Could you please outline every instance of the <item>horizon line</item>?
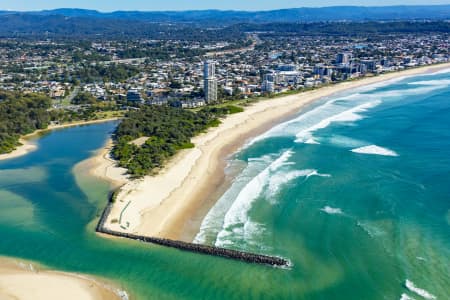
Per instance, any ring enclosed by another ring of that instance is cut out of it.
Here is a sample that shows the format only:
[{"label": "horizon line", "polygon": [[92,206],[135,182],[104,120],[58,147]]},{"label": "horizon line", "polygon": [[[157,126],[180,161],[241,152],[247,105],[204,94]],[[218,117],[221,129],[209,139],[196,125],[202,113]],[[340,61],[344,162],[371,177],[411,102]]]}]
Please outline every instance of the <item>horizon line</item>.
[{"label": "horizon line", "polygon": [[429,7],[450,6],[450,3],[446,4],[429,4],[403,5],[340,5],[318,6],[313,6],[291,7],[286,8],[264,9],[258,9],[254,10],[248,9],[221,9],[215,8],[193,9],[189,9],[179,10],[175,9],[159,10],[141,10],[137,9],[125,10],[104,10],[91,8],[69,7],[61,7],[49,8],[26,10],[4,9],[0,9],[0,11],[9,12],[26,12],[30,13],[59,10],[79,10],[92,11],[100,13],[130,12],[140,12],[144,13],[159,12],[193,12],[206,11],[229,12],[266,12],[283,10],[304,9],[312,9],[335,8],[351,7],[356,8],[360,8],[403,7]]}]

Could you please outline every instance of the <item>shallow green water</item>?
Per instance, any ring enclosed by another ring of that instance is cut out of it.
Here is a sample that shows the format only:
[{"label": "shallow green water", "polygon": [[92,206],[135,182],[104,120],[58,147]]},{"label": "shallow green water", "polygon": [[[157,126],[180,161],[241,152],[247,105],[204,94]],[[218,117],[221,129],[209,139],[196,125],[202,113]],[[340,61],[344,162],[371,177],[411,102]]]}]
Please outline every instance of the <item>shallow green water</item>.
[{"label": "shallow green water", "polygon": [[[413,78],[363,91],[356,95],[325,100],[310,109],[309,114],[273,130],[237,154],[230,162],[230,167],[241,170],[230,188],[209,214],[198,237],[203,242],[290,258],[293,265],[289,270],[253,265],[130,241],[104,239],[93,234],[96,219],[107,201],[108,185],[99,180],[73,174],[73,167],[103,145],[116,123],[108,123],[72,128],[52,132],[38,140],[39,149],[21,158],[0,162],[0,254],[36,261],[54,269],[91,274],[112,280],[131,293],[133,299],[400,299],[402,293],[419,300],[424,298],[404,286],[407,279],[440,299],[447,299],[450,282],[450,186],[450,92],[447,74]],[[440,79],[440,83],[416,85],[410,83]],[[383,148],[367,148],[358,153],[349,151],[374,144]],[[382,155],[369,154],[377,149]]]}]

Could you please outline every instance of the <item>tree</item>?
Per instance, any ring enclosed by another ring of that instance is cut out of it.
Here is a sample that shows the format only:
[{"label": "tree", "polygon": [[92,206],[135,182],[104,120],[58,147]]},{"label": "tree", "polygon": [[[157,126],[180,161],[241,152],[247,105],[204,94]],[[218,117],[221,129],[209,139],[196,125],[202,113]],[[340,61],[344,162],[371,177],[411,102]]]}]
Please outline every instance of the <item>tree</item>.
[{"label": "tree", "polygon": [[97,103],[97,99],[89,93],[85,92],[80,92],[72,99],[71,103],[76,105],[87,104],[95,104]]}]

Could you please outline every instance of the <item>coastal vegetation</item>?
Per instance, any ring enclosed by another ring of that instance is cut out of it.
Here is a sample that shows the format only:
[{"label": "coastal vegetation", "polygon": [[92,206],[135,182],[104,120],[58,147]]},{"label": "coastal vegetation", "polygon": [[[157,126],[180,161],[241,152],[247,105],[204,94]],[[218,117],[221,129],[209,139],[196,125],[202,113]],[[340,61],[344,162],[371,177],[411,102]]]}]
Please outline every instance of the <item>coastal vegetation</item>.
[{"label": "coastal vegetation", "polygon": [[39,94],[30,94],[22,95],[18,93],[6,92],[1,91],[0,94],[0,153],[7,153],[12,151],[20,144],[19,141],[20,136],[31,133],[36,130],[47,128],[51,118],[50,113],[46,110],[50,109],[51,101],[47,96]]},{"label": "coastal vegetation", "polygon": [[101,80],[105,82],[112,82],[123,81],[139,73],[139,69],[135,66],[123,64],[113,64],[106,66],[98,64],[96,65],[83,65],[74,75],[79,81],[84,82],[93,82]]},{"label": "coastal vegetation", "polygon": [[[206,107],[196,112],[168,106],[143,106],[138,110],[128,112],[125,118],[117,128],[115,132],[115,146],[112,151],[113,156],[118,160],[120,166],[127,168],[130,175],[138,177],[150,174],[163,166],[164,162],[175,154],[179,150],[193,147],[191,138],[211,127],[218,126],[221,118],[228,114],[241,112],[243,108],[235,106],[230,105],[221,107]],[[143,144],[139,145],[133,141],[142,137],[148,137]]]},{"label": "coastal vegetation", "polygon": [[89,93],[84,92],[80,92],[72,99],[71,103],[76,105],[85,104],[95,104],[97,103],[97,99]]},{"label": "coastal vegetation", "polygon": [[[58,124],[79,121],[84,121],[95,120],[103,118],[110,118],[122,116],[122,112],[115,107],[104,104],[90,105],[84,109],[72,110],[56,109],[52,108],[52,101],[48,96],[37,93],[27,93],[0,91],[0,154],[11,152],[20,145],[20,137],[32,133],[37,130],[47,129],[51,122]],[[87,99],[89,100],[89,96],[81,93],[77,101],[82,102]]]}]

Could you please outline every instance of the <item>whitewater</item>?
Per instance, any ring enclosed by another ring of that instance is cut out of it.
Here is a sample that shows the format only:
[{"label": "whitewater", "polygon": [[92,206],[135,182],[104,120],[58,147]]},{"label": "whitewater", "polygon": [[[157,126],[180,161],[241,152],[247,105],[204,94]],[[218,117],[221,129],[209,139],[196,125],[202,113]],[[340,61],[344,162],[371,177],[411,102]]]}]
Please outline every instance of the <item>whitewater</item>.
[{"label": "whitewater", "polygon": [[[285,257],[296,261],[295,266],[308,273],[321,269],[322,284],[333,286],[339,282],[351,282],[351,278],[358,278],[357,291],[360,298],[419,299],[443,299],[450,282],[446,266],[450,265],[450,240],[448,229],[450,163],[450,71],[407,77],[362,88],[323,99],[301,111],[298,115],[251,140],[229,160],[229,166],[239,166],[237,174],[230,182],[226,190],[203,220],[194,242]],[[350,285],[348,294],[339,296],[352,300]]]}]

